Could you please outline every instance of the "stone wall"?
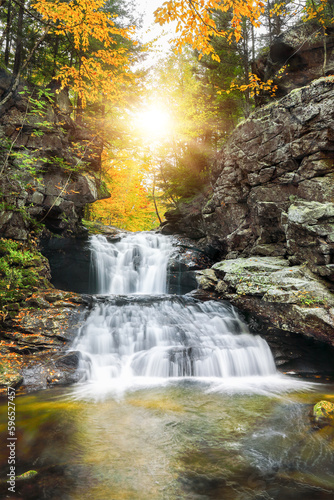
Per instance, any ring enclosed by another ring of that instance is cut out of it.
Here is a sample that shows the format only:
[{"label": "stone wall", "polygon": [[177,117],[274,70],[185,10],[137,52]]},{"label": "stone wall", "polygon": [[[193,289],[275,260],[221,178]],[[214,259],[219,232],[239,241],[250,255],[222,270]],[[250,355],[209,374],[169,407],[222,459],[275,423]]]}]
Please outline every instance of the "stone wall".
[{"label": "stone wall", "polygon": [[[81,229],[80,223],[85,205],[109,196],[99,180],[99,172],[101,165],[102,141],[84,126],[77,125],[71,118],[72,108],[67,92],[60,89],[57,83],[52,84],[44,95],[38,95],[38,87],[28,86],[22,82],[16,94],[6,103],[0,114],[0,196],[0,235],[8,238],[26,240],[29,234],[36,226],[36,222],[41,222],[53,233],[63,235],[78,234]],[[0,71],[0,97],[9,86],[10,78],[6,73]],[[39,108],[35,100],[44,106]]]}]

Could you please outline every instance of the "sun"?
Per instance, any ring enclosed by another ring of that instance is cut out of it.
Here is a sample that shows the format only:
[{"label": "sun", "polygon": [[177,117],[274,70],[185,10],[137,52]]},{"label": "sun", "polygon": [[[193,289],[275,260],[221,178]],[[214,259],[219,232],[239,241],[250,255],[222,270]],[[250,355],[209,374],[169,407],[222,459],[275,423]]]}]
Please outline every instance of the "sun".
[{"label": "sun", "polygon": [[171,120],[170,116],[167,111],[161,108],[157,107],[151,107],[137,113],[136,118],[136,124],[142,134],[148,138],[155,138],[153,139],[161,138],[170,134],[171,130]]}]

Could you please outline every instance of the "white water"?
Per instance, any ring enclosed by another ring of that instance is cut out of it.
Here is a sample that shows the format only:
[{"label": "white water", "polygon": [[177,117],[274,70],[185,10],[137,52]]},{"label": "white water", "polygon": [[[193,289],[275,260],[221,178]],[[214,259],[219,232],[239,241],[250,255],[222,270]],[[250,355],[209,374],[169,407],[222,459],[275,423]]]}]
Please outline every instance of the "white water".
[{"label": "white water", "polygon": [[259,337],[250,334],[247,327],[236,314],[232,307],[215,301],[201,302],[188,296],[174,296],[166,294],[168,257],[172,248],[169,237],[147,233],[127,235],[120,243],[111,244],[102,236],[93,236],[91,240],[92,260],[98,282],[99,293],[109,295],[98,300],[78,336],[73,348],[82,352],[81,368],[85,374],[85,379],[101,387],[113,381],[130,386],[136,380],[146,381],[185,377],[217,378],[221,379],[271,376],[277,373],[272,355],[266,341]]},{"label": "white water", "polygon": [[172,247],[169,239],[150,233],[129,234],[117,243],[109,243],[105,237],[101,235],[93,236],[90,241],[90,246],[92,258],[92,278],[96,279],[97,293],[102,294],[159,294],[167,293],[167,263]]}]

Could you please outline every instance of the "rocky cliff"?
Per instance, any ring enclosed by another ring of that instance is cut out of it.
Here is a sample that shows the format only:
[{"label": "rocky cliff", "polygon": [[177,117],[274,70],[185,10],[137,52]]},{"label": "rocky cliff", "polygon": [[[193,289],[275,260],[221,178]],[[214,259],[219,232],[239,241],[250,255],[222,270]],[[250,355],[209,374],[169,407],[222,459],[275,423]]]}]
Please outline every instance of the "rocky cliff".
[{"label": "rocky cliff", "polygon": [[[69,241],[75,245],[74,236],[82,237],[87,232],[81,223],[85,205],[109,196],[100,180],[102,140],[83,124],[79,125],[71,119],[72,109],[68,93],[55,83],[44,89],[22,82],[17,91],[0,110],[0,394],[9,384],[13,387],[22,384],[24,370],[25,386],[42,387],[76,381],[77,357],[61,357],[78,328],[83,301],[79,296],[64,293],[54,289],[50,282],[51,275],[48,261],[38,250],[42,235],[46,240]],[[10,83],[10,76],[0,70],[0,101]]]},{"label": "rocky cliff", "polygon": [[[252,65],[252,70],[262,81],[273,80],[273,84],[277,86],[276,97],[282,97],[295,89],[307,85],[312,81],[323,76],[333,75],[334,71],[334,30],[331,28],[327,28],[325,41],[323,35],[323,29],[317,22],[313,21],[294,26],[274,38],[269,48],[263,50],[262,53]],[[271,92],[263,90],[257,94],[256,99],[257,104],[263,104],[268,101],[272,100]]]},{"label": "rocky cliff", "polygon": [[[1,203],[0,208],[0,234],[5,237],[25,241],[38,223],[42,223],[53,233],[64,235],[79,233],[82,229],[80,223],[85,205],[108,196],[101,183],[98,175],[101,165],[102,141],[86,127],[77,125],[71,118],[72,108],[67,92],[59,89],[57,82],[43,90],[21,82],[17,92],[5,105],[1,110],[0,119],[0,168],[1,175],[0,186]],[[6,73],[0,72],[0,98],[9,86],[10,78]]]},{"label": "rocky cliff", "polygon": [[[222,267],[213,271],[211,286],[206,280],[204,287],[213,289],[245,310],[258,314],[269,321],[276,317],[275,326],[284,330],[303,332],[334,344],[334,314],[332,292],[334,276],[334,82],[332,77],[317,79],[308,86],[293,91],[278,101],[257,110],[251,117],[240,124],[217,157],[212,174],[212,192],[209,198],[201,197],[175,211],[166,214],[167,223],[161,230],[166,233],[179,233],[198,240],[217,253],[216,260],[226,259],[231,261],[242,258],[233,279],[229,279],[231,272]],[[276,259],[280,262],[268,262],[276,269],[245,270],[242,259],[252,258],[255,262],[258,258]],[[317,319],[302,319],[296,308],[304,310],[312,308]],[[239,281],[251,284],[256,281],[258,286],[239,289]],[[283,276],[273,276],[271,281],[269,274],[279,270]],[[289,272],[292,278],[302,280],[303,284],[288,280]],[[292,321],[283,321],[288,311]],[[321,284],[321,292],[317,289],[316,282]],[[304,301],[302,294],[304,290],[306,295]]]}]

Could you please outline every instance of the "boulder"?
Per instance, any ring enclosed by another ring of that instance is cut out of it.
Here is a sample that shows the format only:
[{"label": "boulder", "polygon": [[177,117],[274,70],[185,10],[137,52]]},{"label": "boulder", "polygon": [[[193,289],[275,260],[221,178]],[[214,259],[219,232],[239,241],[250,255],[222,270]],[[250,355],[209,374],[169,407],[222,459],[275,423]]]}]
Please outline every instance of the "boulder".
[{"label": "boulder", "polygon": [[[325,74],[330,75],[334,73],[334,60],[333,56],[334,48],[334,32],[332,28],[327,28],[326,46],[327,58],[327,63],[324,69],[324,43],[322,31],[315,22],[303,22],[292,27],[280,35],[275,37],[269,49],[264,51],[252,65],[252,70],[262,81],[273,80],[273,85],[277,85],[276,96],[281,97],[295,89],[306,85],[315,79],[321,77]],[[260,91],[256,98],[257,104],[263,104],[271,98],[269,91]]]},{"label": "boulder", "polygon": [[20,390],[33,390],[45,388],[51,385],[67,385],[78,381],[80,377],[78,370],[79,354],[75,352],[67,352],[69,346],[73,341],[86,315],[88,303],[82,296],[72,293],[51,289],[34,293],[26,302],[26,307],[21,307],[12,317],[8,317],[1,323],[0,356],[0,394],[4,394],[8,386],[16,387],[20,386]]},{"label": "boulder", "polygon": [[304,265],[298,266],[291,266],[288,260],[278,257],[253,256],[248,258],[241,258],[222,261],[215,264],[209,269],[197,271],[197,281],[200,288],[214,292],[220,298],[228,300],[244,312],[253,315],[271,327],[274,327],[282,331],[298,333],[334,346],[334,296],[325,284]]}]

